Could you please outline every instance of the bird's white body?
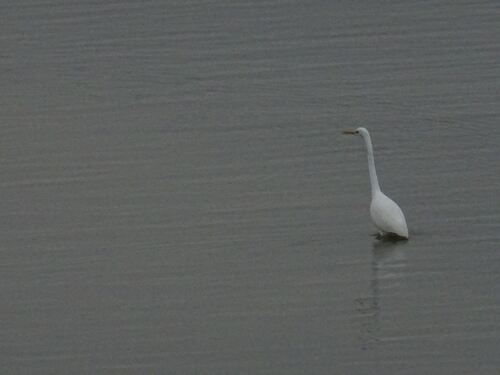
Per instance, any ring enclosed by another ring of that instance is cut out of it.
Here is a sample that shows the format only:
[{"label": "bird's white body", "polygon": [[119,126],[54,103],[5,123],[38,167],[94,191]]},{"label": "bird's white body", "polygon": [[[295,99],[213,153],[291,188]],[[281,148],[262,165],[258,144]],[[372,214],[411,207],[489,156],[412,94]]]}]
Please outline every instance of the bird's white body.
[{"label": "bird's white body", "polygon": [[370,207],[371,218],[378,229],[384,233],[394,233],[401,237],[408,238],[408,229],[404,215],[400,207],[395,202],[379,190],[372,199]]},{"label": "bird's white body", "polygon": [[382,234],[393,234],[405,238],[409,238],[409,234],[404,214],[399,206],[382,192],[379,185],[375,167],[372,144],[370,135],[367,129],[361,127],[354,130],[344,131],[348,134],[360,134],[366,143],[372,198],[370,208],[371,219]]}]

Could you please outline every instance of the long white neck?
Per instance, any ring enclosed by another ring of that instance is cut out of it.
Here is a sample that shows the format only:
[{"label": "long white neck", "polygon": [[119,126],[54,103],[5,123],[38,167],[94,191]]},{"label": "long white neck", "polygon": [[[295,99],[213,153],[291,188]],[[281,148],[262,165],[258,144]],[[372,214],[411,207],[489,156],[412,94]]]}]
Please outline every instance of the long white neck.
[{"label": "long white neck", "polygon": [[368,131],[364,128],[359,130],[365,142],[367,150],[368,164],[370,179],[372,198],[374,197],[376,193],[380,191],[380,188],[376,171],[373,152],[373,148],[370,135]]}]

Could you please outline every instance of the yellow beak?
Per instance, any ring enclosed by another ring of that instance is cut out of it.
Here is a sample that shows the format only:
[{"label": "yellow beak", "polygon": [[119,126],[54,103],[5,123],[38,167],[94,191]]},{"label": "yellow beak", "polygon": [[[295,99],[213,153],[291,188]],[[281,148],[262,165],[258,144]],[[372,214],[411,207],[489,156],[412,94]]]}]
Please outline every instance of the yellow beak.
[{"label": "yellow beak", "polygon": [[343,134],[357,134],[356,130],[354,129],[345,129],[344,131],[343,129]]}]

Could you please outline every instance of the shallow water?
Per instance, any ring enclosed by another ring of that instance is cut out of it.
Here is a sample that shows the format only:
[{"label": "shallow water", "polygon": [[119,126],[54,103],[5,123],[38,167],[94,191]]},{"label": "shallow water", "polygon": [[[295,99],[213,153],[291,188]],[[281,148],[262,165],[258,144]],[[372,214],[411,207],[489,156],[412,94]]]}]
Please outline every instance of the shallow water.
[{"label": "shallow water", "polygon": [[[8,373],[83,373],[416,374],[496,374],[500,365],[499,150],[500,8],[496,1],[462,2],[451,1],[355,2],[211,1],[149,1],[96,2],[22,1],[2,6],[0,169],[1,218],[0,291],[3,298],[0,327],[2,368]],[[412,239],[396,243],[375,241],[369,215],[369,182],[362,139],[341,135],[342,128],[364,126],[371,130],[381,187],[404,208]]]}]

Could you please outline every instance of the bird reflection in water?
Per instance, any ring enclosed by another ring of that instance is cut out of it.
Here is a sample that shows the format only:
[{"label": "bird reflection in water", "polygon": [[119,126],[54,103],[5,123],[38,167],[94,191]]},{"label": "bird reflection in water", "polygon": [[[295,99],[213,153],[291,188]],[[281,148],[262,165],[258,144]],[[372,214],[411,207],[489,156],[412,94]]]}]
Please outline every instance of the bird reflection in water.
[{"label": "bird reflection in water", "polygon": [[397,286],[403,275],[406,268],[406,263],[405,254],[400,247],[406,242],[396,241],[389,238],[374,242],[372,255],[370,287],[366,296],[355,299],[355,315],[359,325],[359,338],[362,350],[375,350],[380,340],[381,312],[383,308],[380,303],[380,297],[387,293],[386,291]]}]

